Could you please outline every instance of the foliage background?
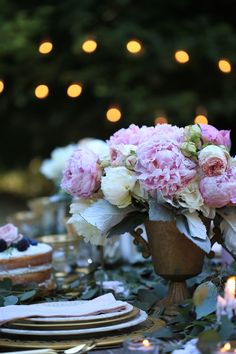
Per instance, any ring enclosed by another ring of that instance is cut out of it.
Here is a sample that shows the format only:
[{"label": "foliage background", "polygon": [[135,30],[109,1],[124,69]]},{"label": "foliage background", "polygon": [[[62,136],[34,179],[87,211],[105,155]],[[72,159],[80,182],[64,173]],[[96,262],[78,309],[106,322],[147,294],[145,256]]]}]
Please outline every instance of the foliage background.
[{"label": "foliage background", "polygon": [[[202,105],[207,110],[209,122],[223,129],[233,129],[236,109],[236,84],[234,66],[236,62],[236,25],[234,16],[233,1],[197,1],[151,0],[147,1],[133,0],[70,0],[62,1],[46,0],[40,1],[0,0],[0,77],[5,81],[5,89],[0,96],[0,118],[1,122],[0,137],[0,168],[4,169],[27,166],[33,157],[47,157],[52,149],[89,136],[105,139],[116,130],[132,123],[151,125],[158,114],[166,114],[170,123],[180,125],[191,124],[197,111]],[[122,112],[122,119],[116,124],[107,122],[105,118],[106,110],[113,104],[118,104]],[[83,83],[83,94],[77,99],[71,99],[66,96],[66,88],[73,80]],[[139,55],[130,55],[125,48],[126,41],[136,37],[143,43],[143,52]],[[34,96],[34,87],[40,83],[46,83],[50,89],[50,96],[44,100],[37,100]],[[98,43],[98,49],[92,54],[86,54],[81,49],[81,43],[89,37],[94,37]],[[54,43],[54,50],[48,55],[39,55],[38,48],[40,41],[49,38]],[[174,59],[174,52],[178,49],[184,49],[190,53],[190,62],[184,65],[178,64]],[[231,61],[233,69],[230,74],[224,74],[217,68],[217,61],[224,56]],[[235,131],[231,136],[235,141]]]}]

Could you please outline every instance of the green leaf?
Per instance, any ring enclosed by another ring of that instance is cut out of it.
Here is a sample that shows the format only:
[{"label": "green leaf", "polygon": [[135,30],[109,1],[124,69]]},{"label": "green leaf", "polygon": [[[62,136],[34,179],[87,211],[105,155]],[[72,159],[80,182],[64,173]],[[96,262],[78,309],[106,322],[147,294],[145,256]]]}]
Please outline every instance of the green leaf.
[{"label": "green leaf", "polygon": [[37,291],[35,290],[31,290],[29,291],[28,291],[19,296],[20,301],[22,301],[22,302],[27,300],[35,296],[35,295]]},{"label": "green leaf", "polygon": [[0,291],[1,289],[6,290],[11,290],[12,286],[12,282],[11,279],[7,278],[5,278],[1,281],[0,282]]},{"label": "green leaf", "polygon": [[97,295],[98,295],[99,291],[99,287],[94,288],[90,289],[84,293],[81,297],[82,300],[89,300],[93,298]]},{"label": "green leaf", "polygon": [[12,305],[16,305],[18,302],[18,297],[11,295],[10,295],[4,298],[4,306]]},{"label": "green leaf", "polygon": [[140,289],[138,293],[138,300],[142,302],[148,303],[150,306],[154,305],[157,301],[158,299],[154,291],[146,289]]},{"label": "green leaf", "polygon": [[173,333],[171,329],[167,327],[163,327],[161,328],[156,331],[151,333],[152,336],[156,338],[171,338],[173,337]]},{"label": "green leaf", "polygon": [[142,224],[147,217],[147,215],[148,214],[136,211],[135,211],[126,216],[121,222],[114,226],[109,230],[107,238],[108,237],[109,238],[113,236],[121,235],[127,232],[133,232],[136,227]]},{"label": "green leaf", "polygon": [[[127,215],[135,210],[131,205],[125,208],[119,208],[111,204],[105,199],[100,199],[93,203],[84,210],[80,212],[80,216],[86,221],[90,224],[98,228],[102,234],[107,234],[110,229],[114,226],[120,223]],[[78,200],[78,204],[80,203]]]},{"label": "green leaf", "polygon": [[158,203],[155,199],[151,199],[149,202],[149,219],[152,221],[170,221],[174,220],[174,215],[173,211],[169,208],[163,205]]},{"label": "green leaf", "polygon": [[213,353],[221,339],[219,333],[217,333],[217,331],[211,329],[203,332],[199,335],[199,338],[197,343],[197,347],[200,351],[201,353],[205,354],[209,354]]},{"label": "green leaf", "polygon": [[229,320],[228,316],[222,316],[221,319],[221,323],[219,333],[220,336],[222,341],[228,341],[231,335],[234,331],[234,325],[230,319]]},{"label": "green leaf", "polygon": [[216,286],[210,281],[208,281],[198,286],[195,291],[193,295],[193,302],[196,307],[197,319],[199,319],[203,317],[208,315],[216,310],[216,305],[218,292]]},{"label": "green leaf", "polygon": [[185,216],[186,215],[178,215],[176,218],[176,225],[180,232],[181,233],[184,235],[194,243],[205,252],[208,254],[209,253],[211,249],[211,245],[210,241],[208,237],[206,239],[202,239],[194,237],[191,233],[187,219]]}]

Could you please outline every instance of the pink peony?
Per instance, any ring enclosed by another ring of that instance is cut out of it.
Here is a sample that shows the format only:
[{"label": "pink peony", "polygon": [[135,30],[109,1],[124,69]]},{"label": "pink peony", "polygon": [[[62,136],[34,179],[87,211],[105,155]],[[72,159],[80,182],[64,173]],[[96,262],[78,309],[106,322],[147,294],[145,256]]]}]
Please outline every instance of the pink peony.
[{"label": "pink peony", "polygon": [[61,187],[68,193],[75,197],[85,198],[89,197],[99,188],[100,184],[101,170],[98,164],[98,156],[90,150],[83,148],[78,148],[73,154],[69,160],[66,168],[63,174],[63,178],[61,183]]},{"label": "pink peony", "polygon": [[153,136],[154,139],[162,139],[164,138],[168,140],[168,141],[172,140],[179,144],[183,143],[184,139],[184,128],[180,128],[176,126],[173,126],[169,124],[157,124],[155,127],[155,132]]},{"label": "pink peony", "polygon": [[227,205],[231,203],[234,204],[236,203],[236,167],[233,167],[227,170],[225,174],[218,176],[209,177],[205,177],[201,180],[200,185],[200,191],[205,203],[210,207],[215,208],[220,208]]},{"label": "pink peony", "polygon": [[176,192],[187,185],[196,174],[196,164],[188,158],[183,155],[180,150],[177,143],[173,143],[167,139],[160,139],[153,141],[151,140],[137,148],[137,164],[134,170],[139,174],[138,178],[145,189],[153,195],[155,191],[161,191],[164,197],[173,197]]},{"label": "pink peony", "polygon": [[140,128],[132,123],[127,129],[121,129],[112,136],[108,142],[110,148],[111,154],[111,159],[114,165],[120,164],[120,151],[124,145],[137,146],[150,140],[151,139],[157,140],[165,138],[169,141],[173,141],[178,144],[181,144],[184,140],[184,129],[173,126],[169,124],[159,124],[154,127],[143,126]]},{"label": "pink peony", "polygon": [[0,239],[2,239],[9,245],[13,243],[19,239],[18,229],[12,224],[9,223],[1,227],[0,228]]},{"label": "pink peony", "polygon": [[131,124],[127,129],[123,128],[114,133],[107,142],[110,147],[122,144],[137,145],[139,144],[140,134],[140,129],[137,125],[133,124]]},{"label": "pink peony", "polygon": [[202,133],[202,138],[204,143],[212,143],[218,145],[225,145],[229,150],[231,146],[230,131],[228,130],[220,130],[220,131],[213,126],[212,125],[204,124],[200,124],[201,129]]}]

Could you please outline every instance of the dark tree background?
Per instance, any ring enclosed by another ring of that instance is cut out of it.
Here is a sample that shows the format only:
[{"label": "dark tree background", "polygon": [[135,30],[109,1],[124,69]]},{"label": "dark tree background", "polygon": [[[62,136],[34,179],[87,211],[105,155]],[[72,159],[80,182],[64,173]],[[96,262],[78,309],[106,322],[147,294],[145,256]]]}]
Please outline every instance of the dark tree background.
[{"label": "dark tree background", "polygon": [[[116,130],[131,123],[152,125],[157,114],[166,114],[170,123],[180,125],[191,124],[199,106],[206,108],[210,124],[222,129],[232,129],[232,136],[235,140],[233,128],[236,110],[236,78],[234,68],[236,61],[236,31],[234,1],[214,1],[126,0],[44,0],[39,1],[7,0],[0,0],[0,77],[5,83],[5,88],[0,97],[0,168],[25,167],[34,156],[45,158],[55,146],[62,146],[88,136],[106,139]],[[108,123],[105,118],[106,110],[113,104],[118,104],[122,112],[122,119],[117,123]],[[83,93],[76,99],[71,99],[65,94],[69,84],[77,80],[83,84]],[[138,38],[143,43],[143,51],[138,55],[133,55],[127,52],[126,47],[127,40]],[[34,95],[35,86],[43,82],[49,86],[50,93],[46,100],[37,100]],[[91,54],[84,53],[80,45],[90,36],[98,42],[97,50]],[[49,55],[41,55],[38,51],[38,44],[45,39],[50,39],[55,47]],[[177,63],[174,59],[174,52],[179,49],[185,49],[190,54],[190,61],[183,65]],[[217,63],[222,56],[228,58],[232,65],[232,72],[226,75],[218,70]]]}]

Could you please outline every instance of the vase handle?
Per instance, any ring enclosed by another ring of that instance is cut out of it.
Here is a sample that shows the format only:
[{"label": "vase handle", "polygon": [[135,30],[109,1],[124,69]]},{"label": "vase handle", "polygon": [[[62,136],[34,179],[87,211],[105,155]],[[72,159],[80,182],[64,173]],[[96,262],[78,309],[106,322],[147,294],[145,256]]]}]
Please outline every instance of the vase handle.
[{"label": "vase handle", "polygon": [[137,229],[130,233],[134,239],[133,242],[136,246],[137,245],[139,244],[143,246],[142,254],[144,258],[147,258],[151,256],[151,254],[148,242],[142,237],[143,230],[140,228]]}]

